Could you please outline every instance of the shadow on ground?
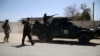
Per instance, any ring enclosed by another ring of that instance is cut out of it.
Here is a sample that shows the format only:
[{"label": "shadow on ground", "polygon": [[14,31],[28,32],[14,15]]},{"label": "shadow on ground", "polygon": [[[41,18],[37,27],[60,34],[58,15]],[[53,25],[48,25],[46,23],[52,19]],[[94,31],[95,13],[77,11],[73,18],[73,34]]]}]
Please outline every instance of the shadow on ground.
[{"label": "shadow on ground", "polygon": [[[43,43],[54,44],[67,45],[74,45],[87,46],[94,46],[94,47],[98,45],[100,45],[100,44],[96,43],[91,43],[85,44],[81,44],[77,41],[68,41],[58,40],[54,40],[50,42],[42,42],[39,40],[32,40],[36,43]],[[28,42],[29,42],[29,41],[28,40]]]},{"label": "shadow on ground", "polygon": [[4,42],[0,42],[0,44],[6,43]]},{"label": "shadow on ground", "polygon": [[19,45],[15,45],[17,46],[13,46],[11,47],[20,48],[26,46],[24,45],[25,46]]},{"label": "shadow on ground", "polygon": [[19,48],[27,46],[31,46],[33,45],[28,45],[24,44],[26,45],[16,45],[11,47]]}]

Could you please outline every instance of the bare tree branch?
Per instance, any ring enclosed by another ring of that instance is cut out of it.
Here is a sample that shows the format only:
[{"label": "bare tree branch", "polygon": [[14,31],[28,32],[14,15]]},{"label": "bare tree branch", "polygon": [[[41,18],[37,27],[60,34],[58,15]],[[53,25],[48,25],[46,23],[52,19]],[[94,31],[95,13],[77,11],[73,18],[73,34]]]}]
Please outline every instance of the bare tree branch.
[{"label": "bare tree branch", "polygon": [[72,17],[74,17],[76,14],[78,10],[74,4],[73,6],[71,6],[65,7],[64,12],[65,10],[65,16]]}]

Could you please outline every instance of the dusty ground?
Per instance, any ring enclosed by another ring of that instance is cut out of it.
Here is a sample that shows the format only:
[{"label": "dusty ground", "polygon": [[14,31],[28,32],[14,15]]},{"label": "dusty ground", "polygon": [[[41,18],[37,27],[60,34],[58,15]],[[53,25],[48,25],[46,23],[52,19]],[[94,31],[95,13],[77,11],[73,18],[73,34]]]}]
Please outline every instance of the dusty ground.
[{"label": "dusty ground", "polygon": [[54,41],[50,43],[42,43],[37,40],[37,37],[33,36],[32,37],[33,41],[34,41],[36,42],[34,46],[30,46],[32,45],[27,41],[27,37],[26,39],[26,43],[25,41],[26,46],[20,46],[22,37],[22,33],[11,33],[9,40],[11,42],[5,43],[3,42],[4,34],[2,33],[0,33],[0,56],[100,56],[100,39],[95,39],[91,40],[91,43],[87,45],[84,45],[78,44],[78,40],[76,39],[54,39]]}]

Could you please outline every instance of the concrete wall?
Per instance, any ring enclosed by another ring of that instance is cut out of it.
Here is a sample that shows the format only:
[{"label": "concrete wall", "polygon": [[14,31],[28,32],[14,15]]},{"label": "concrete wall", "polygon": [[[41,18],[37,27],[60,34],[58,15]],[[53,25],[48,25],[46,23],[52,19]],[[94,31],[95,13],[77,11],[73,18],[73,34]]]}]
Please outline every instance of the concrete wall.
[{"label": "concrete wall", "polygon": [[12,22],[14,23],[10,23],[10,25],[12,32],[22,32],[23,30],[23,24],[16,22],[17,23]]},{"label": "concrete wall", "polygon": [[90,28],[91,24],[92,26],[92,21],[70,21],[72,22],[76,25],[81,27]]},{"label": "concrete wall", "polygon": [[[82,21],[84,22],[80,21],[72,21],[75,25],[87,28],[93,28],[93,21]],[[100,21],[96,21],[94,22],[96,27],[97,26],[100,24]]]},{"label": "concrete wall", "polygon": [[[14,34],[14,32],[18,32],[18,33],[23,31],[23,25],[19,22],[13,22],[9,23],[9,24],[11,28],[11,30]],[[0,32],[4,32],[3,31],[2,27],[3,23],[0,23]]]},{"label": "concrete wall", "polygon": [[[13,22],[9,23],[12,31],[13,33],[15,33],[13,32],[18,33],[23,31],[23,25],[19,22]],[[92,23],[94,22],[90,21],[83,21],[85,22],[79,21],[70,21],[73,22],[75,25],[83,27],[88,28],[92,27]],[[0,23],[0,32],[3,32],[2,25],[4,23]],[[97,25],[100,24],[100,20],[98,23],[96,20],[95,24]]]},{"label": "concrete wall", "polygon": [[4,24],[0,22],[0,32],[3,32],[2,26]]}]

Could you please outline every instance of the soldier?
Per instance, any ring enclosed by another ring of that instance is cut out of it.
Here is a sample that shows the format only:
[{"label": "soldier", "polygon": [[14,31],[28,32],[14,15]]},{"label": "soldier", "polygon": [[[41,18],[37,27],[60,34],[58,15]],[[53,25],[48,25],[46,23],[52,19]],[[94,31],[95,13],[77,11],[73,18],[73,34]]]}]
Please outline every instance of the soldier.
[{"label": "soldier", "polygon": [[46,12],[43,17],[43,20],[44,24],[48,24],[49,23],[48,20],[49,19],[54,16],[59,14],[50,15],[52,16],[47,16]]},{"label": "soldier", "polygon": [[45,23],[47,23],[47,14],[45,13],[43,17],[44,24]]},{"label": "soldier", "polygon": [[27,18],[27,19],[24,24],[23,35],[22,42],[22,46],[26,45],[24,43],[24,41],[26,36],[28,36],[29,40],[33,46],[34,42],[32,42],[31,31],[32,31],[30,22],[30,18]]},{"label": "soldier", "polygon": [[2,27],[4,30],[5,35],[4,40],[4,42],[10,42],[8,41],[9,39],[9,30],[11,33],[10,25],[9,24],[9,20],[5,20],[5,22],[2,26]]}]

